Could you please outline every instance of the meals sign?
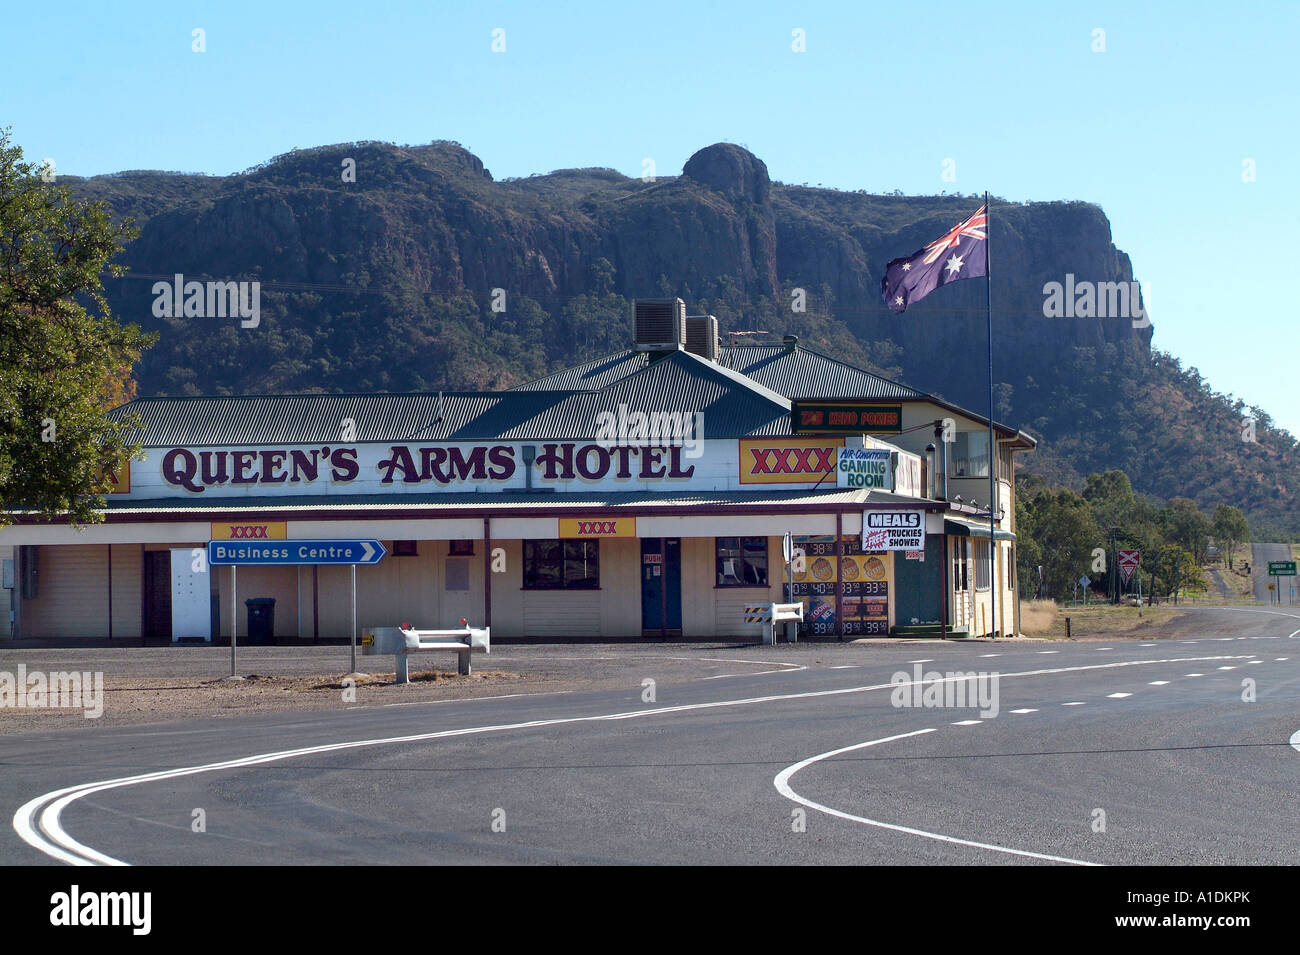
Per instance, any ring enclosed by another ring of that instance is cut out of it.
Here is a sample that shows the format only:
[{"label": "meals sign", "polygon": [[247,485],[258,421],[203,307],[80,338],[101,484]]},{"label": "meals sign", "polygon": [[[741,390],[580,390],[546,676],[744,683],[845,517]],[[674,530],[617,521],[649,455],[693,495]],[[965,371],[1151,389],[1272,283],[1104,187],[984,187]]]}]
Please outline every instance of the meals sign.
[{"label": "meals sign", "polygon": [[924,550],[925,519],[923,510],[892,509],[888,510],[868,510],[863,512],[862,531],[862,547],[864,551],[911,551]]}]

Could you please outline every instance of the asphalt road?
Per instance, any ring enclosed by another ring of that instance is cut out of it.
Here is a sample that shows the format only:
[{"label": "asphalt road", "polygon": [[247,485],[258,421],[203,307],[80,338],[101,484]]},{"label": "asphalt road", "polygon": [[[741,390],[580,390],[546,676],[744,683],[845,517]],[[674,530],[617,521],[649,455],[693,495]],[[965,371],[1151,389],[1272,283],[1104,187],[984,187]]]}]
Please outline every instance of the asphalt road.
[{"label": "asphalt road", "polygon": [[1267,568],[1270,561],[1291,561],[1292,557],[1290,545],[1283,543],[1252,543],[1252,560],[1251,567],[1255,598],[1262,603],[1268,604],[1272,602],[1268,588],[1269,583],[1279,582],[1282,588],[1281,601],[1283,608],[1292,605],[1291,588],[1296,586],[1296,578],[1279,578],[1275,580],[1268,576]]},{"label": "asphalt road", "polygon": [[[653,703],[639,680],[613,690],[475,699],[52,732],[0,738],[0,803],[13,821],[0,832],[0,864],[83,862],[183,865],[347,863],[1100,864],[1294,864],[1300,856],[1300,833],[1292,823],[1300,770],[1300,611],[1197,608],[1198,632],[1187,640],[1056,643],[920,643],[804,647],[775,663],[746,647],[724,653],[737,664],[707,678],[673,673],[655,684]],[[998,708],[895,706],[893,674],[913,675],[916,664],[926,673],[985,672]],[[656,679],[654,647],[646,647],[642,679]]]}]

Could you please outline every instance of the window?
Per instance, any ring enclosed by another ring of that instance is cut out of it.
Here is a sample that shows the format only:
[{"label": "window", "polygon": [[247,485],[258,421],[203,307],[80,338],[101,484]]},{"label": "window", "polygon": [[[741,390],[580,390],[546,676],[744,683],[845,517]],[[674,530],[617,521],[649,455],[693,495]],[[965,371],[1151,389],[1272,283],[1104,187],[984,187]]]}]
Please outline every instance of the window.
[{"label": "window", "polygon": [[715,539],[717,587],[766,587],[768,583],[767,537],[732,537]]},{"label": "window", "polygon": [[599,589],[599,540],[525,540],[524,545],[524,589]]},{"label": "window", "polygon": [[987,478],[989,474],[988,433],[979,431],[970,431],[956,433],[953,451],[952,477]]},{"label": "window", "polygon": [[474,540],[451,540],[449,544],[448,556],[460,557],[467,556],[473,556],[474,552]]},{"label": "window", "polygon": [[413,540],[393,540],[393,557],[412,556],[418,556],[417,546],[417,542]]},{"label": "window", "polygon": [[954,541],[952,564],[952,574],[953,590],[960,592],[969,590],[968,569],[967,559],[969,544],[968,539],[962,538]]},{"label": "window", "polygon": [[986,591],[990,589],[991,580],[989,562],[992,551],[988,540],[984,539],[974,540],[975,587],[977,591]]}]

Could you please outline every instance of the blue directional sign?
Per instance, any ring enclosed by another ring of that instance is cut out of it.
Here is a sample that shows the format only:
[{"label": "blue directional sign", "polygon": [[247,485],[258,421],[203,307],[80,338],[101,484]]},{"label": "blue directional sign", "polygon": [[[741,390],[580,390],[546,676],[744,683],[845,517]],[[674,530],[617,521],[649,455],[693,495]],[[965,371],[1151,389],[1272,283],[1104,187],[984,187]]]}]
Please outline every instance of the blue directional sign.
[{"label": "blue directional sign", "polygon": [[208,562],[212,566],[249,565],[337,565],[378,564],[388,553],[379,540],[354,540],[269,540],[253,542],[228,540],[213,540],[208,542]]}]

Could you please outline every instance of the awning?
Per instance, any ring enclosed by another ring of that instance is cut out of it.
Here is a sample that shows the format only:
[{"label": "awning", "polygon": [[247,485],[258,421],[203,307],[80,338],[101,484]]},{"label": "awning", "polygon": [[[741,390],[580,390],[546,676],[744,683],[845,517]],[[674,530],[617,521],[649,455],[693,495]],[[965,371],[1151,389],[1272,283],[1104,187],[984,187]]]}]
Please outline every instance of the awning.
[{"label": "awning", "polygon": [[[955,536],[972,537],[988,539],[990,535],[990,530],[988,522],[980,523],[981,522],[955,518],[944,518],[944,530],[947,535]],[[995,536],[997,540],[1003,540],[1016,541],[1016,536],[1013,532],[998,529]]]}]

